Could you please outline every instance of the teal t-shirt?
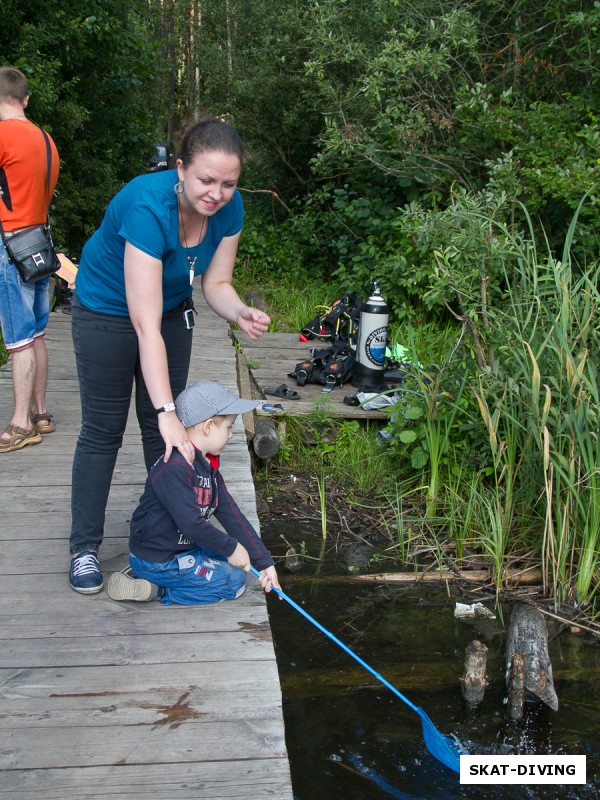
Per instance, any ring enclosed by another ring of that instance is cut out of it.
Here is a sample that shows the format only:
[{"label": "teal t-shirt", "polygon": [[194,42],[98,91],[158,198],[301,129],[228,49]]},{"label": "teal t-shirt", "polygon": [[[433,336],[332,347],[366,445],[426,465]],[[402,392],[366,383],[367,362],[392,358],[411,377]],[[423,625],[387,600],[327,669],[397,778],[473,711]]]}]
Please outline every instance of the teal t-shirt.
[{"label": "teal t-shirt", "polygon": [[215,252],[223,237],[233,236],[241,230],[244,218],[243,204],[240,193],[236,190],[231,201],[212,216],[207,218],[207,228],[204,240],[199,246],[183,247],[179,241],[177,196],[173,188],[178,179],[176,169],[135,177],[111,200],[100,227],[84,245],[76,280],[76,294],[81,303],[93,311],[120,316],[128,316],[124,279],[124,244],[128,242],[147,254],[163,262],[163,310],[168,311],[176,307],[191,295],[189,263],[186,256],[197,257],[195,275],[203,274],[208,268]]}]

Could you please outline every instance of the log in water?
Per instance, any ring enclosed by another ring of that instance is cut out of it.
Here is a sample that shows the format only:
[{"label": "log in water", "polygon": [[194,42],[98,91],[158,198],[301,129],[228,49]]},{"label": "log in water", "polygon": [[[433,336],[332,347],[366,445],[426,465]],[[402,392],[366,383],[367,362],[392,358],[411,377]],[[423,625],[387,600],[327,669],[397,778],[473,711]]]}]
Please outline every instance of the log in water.
[{"label": "log in water", "polygon": [[[537,698],[555,711],[558,710],[558,700],[553,682],[553,673],[548,651],[548,634],[545,620],[541,612],[533,606],[516,603],[511,614],[507,637],[506,655],[507,685],[511,702],[511,717],[519,718],[519,695],[522,694],[521,707],[523,700]],[[523,680],[524,692],[520,692],[520,658],[513,662],[518,654],[523,660]]]}]

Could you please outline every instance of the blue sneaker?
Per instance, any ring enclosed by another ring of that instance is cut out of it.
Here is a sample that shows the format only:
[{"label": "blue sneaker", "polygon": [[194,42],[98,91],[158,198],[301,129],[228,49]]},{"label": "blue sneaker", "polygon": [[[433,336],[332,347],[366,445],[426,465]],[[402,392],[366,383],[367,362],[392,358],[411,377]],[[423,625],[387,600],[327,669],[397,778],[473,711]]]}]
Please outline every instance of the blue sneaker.
[{"label": "blue sneaker", "polygon": [[100,592],[103,587],[103,577],[97,557],[95,553],[88,551],[84,551],[77,556],[74,556],[71,561],[69,580],[71,588],[76,591],[83,594],[91,594]]}]

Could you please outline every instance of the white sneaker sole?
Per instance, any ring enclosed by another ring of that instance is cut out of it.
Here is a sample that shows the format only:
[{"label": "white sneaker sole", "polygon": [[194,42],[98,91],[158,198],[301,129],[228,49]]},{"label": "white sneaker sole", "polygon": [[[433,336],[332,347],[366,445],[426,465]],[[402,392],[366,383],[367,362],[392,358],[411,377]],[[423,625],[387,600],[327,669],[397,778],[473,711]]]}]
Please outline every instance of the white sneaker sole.
[{"label": "white sneaker sole", "polygon": [[98,593],[102,591],[104,586],[104,581],[99,586],[82,588],[73,586],[71,583],[70,586],[73,590],[81,594],[85,594],[85,595]]},{"label": "white sneaker sole", "polygon": [[129,576],[121,572],[115,572],[109,578],[107,591],[110,598],[117,601],[126,600],[142,602],[150,600],[152,595],[153,585],[148,581],[144,579],[137,579]]}]

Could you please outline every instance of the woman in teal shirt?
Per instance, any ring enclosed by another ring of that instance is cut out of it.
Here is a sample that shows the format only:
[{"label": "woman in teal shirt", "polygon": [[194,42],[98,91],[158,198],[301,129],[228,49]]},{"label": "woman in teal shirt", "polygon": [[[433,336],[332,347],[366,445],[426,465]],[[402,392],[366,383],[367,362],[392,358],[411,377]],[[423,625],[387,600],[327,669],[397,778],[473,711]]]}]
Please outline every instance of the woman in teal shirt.
[{"label": "woman in teal shirt", "polygon": [[194,275],[201,275],[203,293],[209,306],[224,319],[237,323],[252,339],[266,331],[270,319],[265,313],[244,304],[232,286],[234,262],[243,221],[243,207],[237,184],[242,167],[243,145],[235,129],[216,119],[195,124],[185,135],[175,170],[139,176],[124,187],[110,203],[100,227],[83,248],[72,309],[72,329],[81,394],[82,424],[73,462],[70,586],[84,595],[102,591],[103,579],[97,555],[103,537],[105,512],[115,463],[126,426],[133,386],[147,469],[164,453],[166,462],[175,446],[191,464],[195,450],[174,411],[174,399],[186,386],[191,352],[193,319],[192,286]]}]

